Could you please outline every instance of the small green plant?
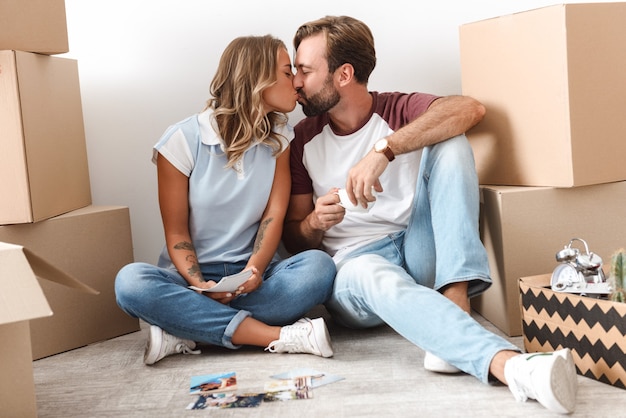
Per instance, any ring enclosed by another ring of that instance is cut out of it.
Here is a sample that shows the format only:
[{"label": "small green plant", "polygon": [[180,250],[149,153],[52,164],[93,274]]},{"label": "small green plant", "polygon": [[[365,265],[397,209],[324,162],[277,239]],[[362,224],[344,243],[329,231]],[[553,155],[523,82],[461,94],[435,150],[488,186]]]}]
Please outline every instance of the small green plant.
[{"label": "small green plant", "polygon": [[610,300],[623,303],[626,302],[626,253],[623,248],[616,251],[612,256],[608,280],[611,288]]}]

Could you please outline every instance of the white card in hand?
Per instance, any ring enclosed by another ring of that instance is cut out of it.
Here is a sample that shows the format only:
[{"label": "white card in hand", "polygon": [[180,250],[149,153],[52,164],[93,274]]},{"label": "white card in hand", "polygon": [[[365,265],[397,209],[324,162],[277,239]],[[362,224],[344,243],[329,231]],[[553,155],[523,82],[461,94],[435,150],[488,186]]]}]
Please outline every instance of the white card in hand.
[{"label": "white card in hand", "polygon": [[189,286],[189,288],[194,290],[206,292],[233,292],[237,290],[239,286],[249,279],[252,274],[252,270],[245,270],[236,274],[228,276],[223,277],[216,285],[209,289],[201,288],[194,286]]}]

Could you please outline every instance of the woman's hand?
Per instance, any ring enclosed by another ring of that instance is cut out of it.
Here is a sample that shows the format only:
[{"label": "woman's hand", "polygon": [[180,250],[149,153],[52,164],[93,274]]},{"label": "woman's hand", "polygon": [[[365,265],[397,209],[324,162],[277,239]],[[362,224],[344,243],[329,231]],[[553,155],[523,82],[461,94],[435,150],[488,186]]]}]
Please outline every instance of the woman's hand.
[{"label": "woman's hand", "polygon": [[[248,267],[244,270],[251,270],[252,274],[250,278],[236,289],[234,292],[205,292],[197,291],[223,304],[227,304],[240,295],[250,293],[254,291],[260,287],[262,283],[262,276],[256,267],[252,266],[253,267]],[[215,286],[217,284],[214,280],[210,280],[199,285],[196,286],[205,289],[209,289]]]},{"label": "woman's hand", "polygon": [[[235,297],[241,294],[240,289],[244,286],[242,285],[234,292],[204,292],[200,290],[195,291],[205,296],[217,301],[223,304],[227,304],[231,302]],[[209,289],[217,285],[216,281],[211,280],[203,282],[194,286],[203,289]]]},{"label": "woman's hand", "polygon": [[248,265],[245,270],[251,270],[252,274],[250,278],[239,287],[235,293],[236,296],[243,294],[251,293],[258,289],[262,284],[262,273],[254,266]]}]

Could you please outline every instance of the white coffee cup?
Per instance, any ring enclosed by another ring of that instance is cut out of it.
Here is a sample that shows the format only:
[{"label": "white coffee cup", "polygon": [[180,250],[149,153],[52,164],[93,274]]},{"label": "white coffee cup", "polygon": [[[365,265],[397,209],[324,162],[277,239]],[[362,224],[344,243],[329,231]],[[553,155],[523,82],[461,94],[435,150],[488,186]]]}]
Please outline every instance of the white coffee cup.
[{"label": "white coffee cup", "polygon": [[[367,212],[373,206],[375,202],[368,202],[368,207],[364,208],[361,204],[357,203],[357,205],[352,204],[347,193],[346,189],[340,189],[336,192],[340,199],[339,204],[347,210],[345,211],[362,212]],[[376,192],[372,189],[372,193],[375,197]]]}]

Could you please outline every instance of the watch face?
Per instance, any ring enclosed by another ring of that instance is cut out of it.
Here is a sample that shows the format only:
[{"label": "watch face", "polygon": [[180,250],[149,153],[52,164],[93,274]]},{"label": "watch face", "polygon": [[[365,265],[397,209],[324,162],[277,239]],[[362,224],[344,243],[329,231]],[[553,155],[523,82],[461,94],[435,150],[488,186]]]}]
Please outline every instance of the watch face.
[{"label": "watch face", "polygon": [[388,145],[388,143],[386,139],[381,139],[375,143],[375,150],[378,152],[380,152],[384,150]]},{"label": "watch face", "polygon": [[551,281],[551,288],[555,291],[562,291],[580,289],[584,288],[585,284],[585,280],[581,276],[577,269],[573,265],[566,263],[557,266],[552,274]]}]

